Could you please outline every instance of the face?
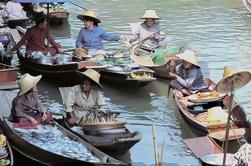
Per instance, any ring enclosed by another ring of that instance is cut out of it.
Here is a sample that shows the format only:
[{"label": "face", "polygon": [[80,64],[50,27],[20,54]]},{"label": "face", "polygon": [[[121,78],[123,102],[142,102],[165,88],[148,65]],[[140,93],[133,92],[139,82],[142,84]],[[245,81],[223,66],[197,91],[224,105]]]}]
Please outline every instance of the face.
[{"label": "face", "polygon": [[92,28],[94,26],[94,22],[90,20],[85,20],[84,23],[85,27],[88,29]]},{"label": "face", "polygon": [[189,69],[193,64],[188,62],[184,60],[183,59],[182,63],[185,69]]},{"label": "face", "polygon": [[153,26],[155,22],[154,19],[148,18],[146,19],[145,20],[146,24],[148,27],[152,27]]},{"label": "face", "polygon": [[43,21],[40,25],[40,27],[45,28],[47,28],[47,19],[45,19],[44,22]]},{"label": "face", "polygon": [[83,92],[87,92],[91,90],[92,86],[91,84],[91,80],[84,80],[84,82],[80,84],[80,86]]}]

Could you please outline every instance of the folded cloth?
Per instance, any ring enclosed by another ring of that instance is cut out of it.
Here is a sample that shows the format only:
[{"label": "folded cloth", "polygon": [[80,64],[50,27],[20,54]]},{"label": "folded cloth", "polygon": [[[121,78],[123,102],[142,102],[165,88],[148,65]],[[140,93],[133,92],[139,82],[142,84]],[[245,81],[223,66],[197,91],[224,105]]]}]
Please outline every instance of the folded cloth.
[{"label": "folded cloth", "polygon": [[7,151],[5,147],[1,148],[0,149],[0,159],[6,158],[8,155]]}]

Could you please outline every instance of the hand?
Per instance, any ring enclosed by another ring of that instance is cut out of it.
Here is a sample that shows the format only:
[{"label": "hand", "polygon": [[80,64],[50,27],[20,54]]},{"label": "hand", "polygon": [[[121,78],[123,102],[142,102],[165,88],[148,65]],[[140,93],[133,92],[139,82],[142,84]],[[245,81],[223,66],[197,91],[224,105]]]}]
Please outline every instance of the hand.
[{"label": "hand", "polygon": [[186,95],[187,96],[191,95],[193,93],[191,93],[187,90],[185,89],[181,89],[182,94]]},{"label": "hand", "polygon": [[43,113],[42,117],[42,121],[46,120],[47,118],[47,113]]},{"label": "hand", "polygon": [[152,32],[151,34],[148,34],[150,35],[146,38],[151,39],[155,39],[155,34],[154,36]]},{"label": "hand", "polygon": [[68,117],[67,123],[72,126],[74,126],[76,123],[76,119],[73,117],[69,118]]},{"label": "hand", "polygon": [[120,39],[124,41],[127,41],[128,40],[128,36],[126,36],[122,35],[121,37],[120,35]]},{"label": "hand", "polygon": [[178,75],[173,73],[169,73],[169,76],[176,79],[178,78]]},{"label": "hand", "polygon": [[28,120],[34,125],[38,124],[37,120],[36,120],[32,117],[31,116]]},{"label": "hand", "polygon": [[57,51],[58,53],[62,53],[62,48],[58,48]]}]

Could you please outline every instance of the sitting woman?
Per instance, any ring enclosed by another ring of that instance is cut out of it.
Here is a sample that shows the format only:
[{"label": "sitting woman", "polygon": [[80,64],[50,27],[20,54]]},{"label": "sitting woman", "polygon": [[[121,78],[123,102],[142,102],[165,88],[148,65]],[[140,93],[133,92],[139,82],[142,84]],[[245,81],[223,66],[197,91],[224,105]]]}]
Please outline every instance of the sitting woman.
[{"label": "sitting woman", "polygon": [[[137,40],[142,41],[140,40],[144,40],[144,41],[140,43],[138,47],[135,49],[135,53],[136,55],[140,55],[149,53],[154,49],[160,46],[159,43],[161,41],[165,39],[165,34],[161,32],[157,32],[160,31],[160,27],[159,22],[155,21],[161,18],[156,14],[155,10],[146,10],[144,15],[140,18],[146,20],[140,24],[133,37],[129,39],[130,44],[131,43]],[[154,35],[152,34],[157,33]]]},{"label": "sitting woman", "polygon": [[236,154],[235,152],[234,159],[234,163],[233,161],[232,166],[250,166],[251,164],[251,127],[249,127],[246,131],[245,137],[246,139],[246,143],[240,147],[240,148]]},{"label": "sitting woman", "polygon": [[178,74],[173,73],[169,73],[170,77],[174,78],[175,79],[170,82],[170,86],[175,90],[177,90],[181,92],[184,96],[190,95],[197,92],[207,92],[212,90],[209,90],[207,84],[206,84],[202,73],[200,67],[200,65],[198,64],[195,52],[194,52],[190,50],[185,50],[184,52],[178,55],[177,55],[182,61],[181,65],[176,66],[176,73]]},{"label": "sitting woman", "polygon": [[[75,55],[80,55],[85,56],[89,54],[90,55],[95,55],[98,50],[104,50],[104,47],[102,43],[102,38],[103,40],[112,41],[116,41],[120,40],[120,36],[112,34],[107,33],[104,29],[98,26],[98,25],[101,21],[97,18],[96,13],[93,11],[87,11],[82,15],[78,15],[77,18],[83,21],[84,21],[84,26],[80,31],[77,38],[76,45]],[[81,60],[81,57],[77,57],[80,58]]]},{"label": "sitting woman", "polygon": [[[56,43],[51,35],[48,30],[47,23],[47,18],[45,14],[41,13],[36,17],[35,24],[36,22],[36,25],[28,29],[27,31],[20,41],[11,49],[11,53],[15,51],[20,47],[27,42],[26,49],[26,55],[31,55],[32,52],[36,51],[40,51],[44,53],[45,55],[49,53],[49,52],[53,55],[60,52],[60,48],[61,48],[60,44]],[[47,38],[52,47],[46,47],[45,43],[45,39]]]},{"label": "sitting woman", "polygon": [[45,109],[42,105],[38,97],[38,90],[36,84],[38,83],[42,76],[40,75],[35,77],[30,75],[31,74],[26,73],[25,75],[21,76],[21,78],[18,82],[20,88],[20,92],[18,94],[13,100],[12,104],[12,108],[10,117],[10,121],[19,123],[18,122],[23,123],[21,122],[31,123],[31,125],[35,125],[41,123],[45,123],[49,122],[52,118],[51,114],[46,111]]},{"label": "sitting woman", "polygon": [[105,104],[103,99],[103,95],[101,93],[99,89],[103,87],[99,83],[100,74],[94,70],[93,69],[89,69],[82,73],[81,77],[83,77],[83,80],[81,84],[73,87],[69,94],[67,96],[64,103],[65,107],[65,111],[67,115],[67,122],[71,125],[75,125],[73,124],[77,123],[82,120],[85,120],[87,112],[91,110],[92,109],[104,109]]}]

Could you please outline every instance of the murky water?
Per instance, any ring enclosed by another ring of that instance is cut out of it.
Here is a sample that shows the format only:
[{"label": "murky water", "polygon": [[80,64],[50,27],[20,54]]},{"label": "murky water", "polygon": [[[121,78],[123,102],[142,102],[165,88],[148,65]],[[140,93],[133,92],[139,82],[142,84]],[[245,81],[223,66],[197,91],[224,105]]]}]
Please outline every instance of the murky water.
[{"label": "murky water", "polygon": [[[186,47],[197,51],[199,60],[207,62],[209,69],[211,78],[216,82],[220,80],[223,74],[223,69],[226,64],[237,69],[251,69],[251,18],[242,4],[240,0],[212,0],[208,1],[202,0],[160,0],[156,1],[152,0],[111,0],[107,1],[97,0],[90,0],[79,3],[85,8],[95,10],[102,21],[101,25],[108,31],[122,35],[130,34],[129,23],[141,21],[139,17],[143,15],[144,9],[156,9],[158,14],[161,18],[161,25],[168,28],[164,31],[168,36],[169,43]],[[144,87],[138,87],[132,88],[125,85],[116,85],[103,83],[104,89],[103,89],[109,108],[123,112],[118,119],[129,121],[128,128],[131,130],[139,130],[142,134],[142,138],[141,142],[135,145],[126,156],[126,160],[133,163],[133,165],[149,165],[154,164],[154,154],[151,124],[156,123],[157,145],[160,153],[163,144],[164,148],[163,162],[168,163],[175,163],[179,165],[200,165],[198,161],[183,143],[182,139],[188,138],[196,136],[181,116],[173,100],[167,98],[167,82],[162,79]],[[76,19],[77,14],[84,13],[83,9],[67,4],[67,7],[71,13],[69,23],[61,27],[52,27],[51,30],[58,41],[62,44],[64,48],[72,48],[75,44],[75,40],[80,29],[84,25],[81,21]],[[40,85],[40,91],[43,97],[42,100],[49,108],[59,112],[62,110],[61,101],[57,86],[44,81]],[[242,106],[251,114],[251,106],[250,83],[249,85],[237,91],[236,95]],[[121,48],[123,44],[114,42],[115,43],[105,43],[106,49]]]}]

